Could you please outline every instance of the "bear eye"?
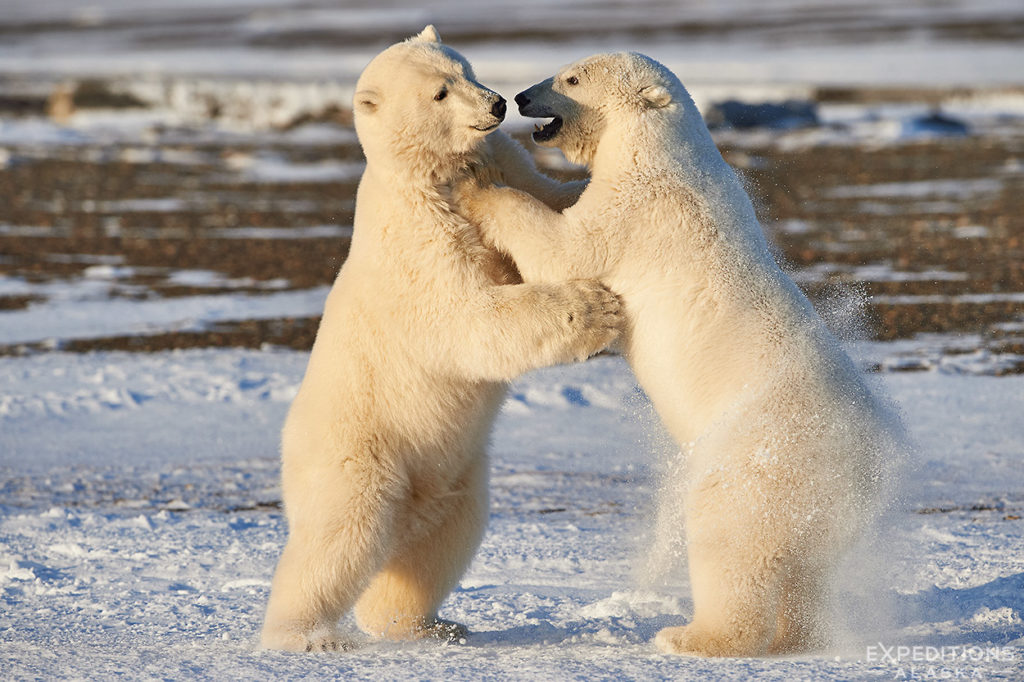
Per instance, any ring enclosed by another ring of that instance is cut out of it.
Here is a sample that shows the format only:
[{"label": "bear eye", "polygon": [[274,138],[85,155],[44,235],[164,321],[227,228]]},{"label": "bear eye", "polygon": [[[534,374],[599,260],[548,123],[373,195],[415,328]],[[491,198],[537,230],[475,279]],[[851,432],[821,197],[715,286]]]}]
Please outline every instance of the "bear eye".
[{"label": "bear eye", "polygon": [[566,79],[566,82],[570,85],[576,85],[580,82],[576,76],[571,76]]},{"label": "bear eye", "polygon": [[435,95],[433,99],[436,101],[441,101],[445,99],[448,93],[447,89],[443,88],[438,91]]}]

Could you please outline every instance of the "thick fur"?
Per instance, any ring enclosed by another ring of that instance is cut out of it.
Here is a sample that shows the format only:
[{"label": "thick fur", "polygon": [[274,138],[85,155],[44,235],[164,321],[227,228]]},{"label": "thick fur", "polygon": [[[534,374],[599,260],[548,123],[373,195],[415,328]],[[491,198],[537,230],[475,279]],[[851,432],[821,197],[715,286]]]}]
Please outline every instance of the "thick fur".
[{"label": "thick fur", "polygon": [[369,64],[357,83],[354,122],[368,162],[358,190],[352,250],[329,295],[304,380],[290,410],[282,433],[282,489],[290,535],[274,576],[262,636],[264,647],[289,650],[337,650],[350,646],[335,630],[337,619],[354,606],[359,627],[374,635],[397,639],[428,637],[456,639],[466,632],[461,626],[438,620],[436,610],[461,576],[479,544],[488,514],[486,440],[508,380],[533,367],[584,359],[614,339],[620,322],[619,301],[594,279],[552,284],[522,284],[506,260],[481,243],[477,229],[449,208],[446,188],[468,160],[498,159],[516,171],[500,178],[545,193],[554,206],[574,200],[579,192],[540,177],[506,136],[487,143],[485,137],[502,119],[491,113],[499,96],[476,82],[468,62],[440,42],[431,26],[417,37],[386,49]]},{"label": "thick fur", "polygon": [[876,498],[884,454],[896,441],[896,426],[866,388],[858,372],[805,297],[773,260],[746,191],[719,153],[686,89],[667,68],[639,54],[598,55],[571,65],[516,97],[524,115],[562,118],[562,129],[542,143],[560,147],[570,160],[591,167],[591,182],[576,204],[560,213],[514,189],[463,182],[454,193],[461,212],[480,224],[486,239],[514,258],[525,281],[555,281],[568,277],[598,277],[622,297],[628,317],[620,346],[658,412],[686,455],[670,477],[661,502],[655,557],[664,563],[680,559],[684,525],[695,611],[691,624],[660,631],[655,643],[666,652],[714,656],[744,656],[804,650],[824,643],[823,606],[835,561],[856,537]]}]

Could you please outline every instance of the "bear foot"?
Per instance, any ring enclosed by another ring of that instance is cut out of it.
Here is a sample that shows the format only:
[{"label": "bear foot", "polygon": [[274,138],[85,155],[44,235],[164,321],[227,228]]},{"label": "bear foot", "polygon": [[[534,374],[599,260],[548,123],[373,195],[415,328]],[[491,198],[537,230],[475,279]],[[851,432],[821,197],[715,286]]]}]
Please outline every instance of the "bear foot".
[{"label": "bear foot", "polygon": [[658,649],[664,653],[706,657],[742,657],[763,655],[765,647],[756,645],[751,642],[744,642],[740,638],[703,631],[695,628],[691,625],[665,628],[657,633],[654,642]]},{"label": "bear foot", "polygon": [[431,623],[427,624],[418,629],[416,633],[422,635],[420,637],[434,639],[449,644],[464,644],[469,633],[467,626],[455,622],[442,619],[436,619]]},{"label": "bear foot", "polygon": [[301,652],[334,652],[347,651],[355,648],[355,643],[348,639],[341,636],[333,629],[319,628],[313,631],[303,632],[288,629],[273,631],[264,631],[261,638],[262,648],[286,651]]},{"label": "bear foot", "polygon": [[702,653],[697,646],[689,630],[688,626],[678,626],[672,627],[664,628],[657,633],[654,640],[656,646],[662,653],[685,655],[708,655]]}]

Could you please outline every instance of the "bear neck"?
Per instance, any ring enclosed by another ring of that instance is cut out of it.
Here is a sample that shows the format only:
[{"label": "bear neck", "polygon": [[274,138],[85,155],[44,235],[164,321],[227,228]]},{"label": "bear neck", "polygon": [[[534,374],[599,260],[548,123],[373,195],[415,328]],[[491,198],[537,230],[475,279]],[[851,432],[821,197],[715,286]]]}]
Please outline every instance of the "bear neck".
[{"label": "bear neck", "polygon": [[608,183],[618,187],[626,177],[649,176],[669,177],[674,182],[703,196],[716,196],[725,191],[730,194],[736,189],[743,190],[733,170],[724,160],[695,106],[684,104],[674,115],[642,118],[638,121],[635,116],[609,120],[608,125],[596,147],[590,166],[592,181]]},{"label": "bear neck", "polygon": [[[465,251],[483,250],[477,228],[452,210],[450,203],[450,183],[446,180],[439,180],[430,173],[415,175],[406,170],[397,172],[393,165],[368,162],[360,184],[359,192],[386,199],[370,203],[381,203],[383,213],[369,215],[369,222],[360,219],[360,198],[357,198],[357,228],[366,225],[376,227],[363,233],[374,243],[400,244],[404,253],[411,254],[414,258],[434,258],[433,248],[442,243],[458,242]],[[387,258],[393,259],[397,252],[389,250]],[[398,234],[394,241],[391,236]],[[411,243],[412,249],[406,249]]]},{"label": "bear neck", "polygon": [[740,179],[723,158],[694,106],[676,116],[660,119],[651,125],[638,125],[636,120],[610,123],[598,145],[591,168],[591,184],[613,187],[648,186],[655,183],[663,187],[689,210],[693,209],[696,196],[706,233],[719,235],[713,240],[698,240],[702,254],[713,261],[721,261],[724,268],[732,260],[737,267],[746,268],[748,262],[774,263],[752,204]]},{"label": "bear neck", "polygon": [[396,188],[403,186],[425,189],[442,187],[452,182],[460,171],[464,170],[476,155],[474,151],[441,155],[426,148],[394,144],[382,149],[363,148],[367,161],[367,170],[372,172],[381,179],[389,178]]},{"label": "bear neck", "polygon": [[449,184],[443,177],[425,170],[418,173],[412,172],[400,164],[368,162],[362,179],[390,197],[393,203],[412,203],[420,205],[426,202],[431,204],[443,201],[445,192]]}]

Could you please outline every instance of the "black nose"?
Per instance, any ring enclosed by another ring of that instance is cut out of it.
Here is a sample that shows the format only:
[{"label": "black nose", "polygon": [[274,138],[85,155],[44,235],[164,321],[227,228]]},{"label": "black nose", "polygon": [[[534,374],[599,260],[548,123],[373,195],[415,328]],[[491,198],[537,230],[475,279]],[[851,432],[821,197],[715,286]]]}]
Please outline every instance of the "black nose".
[{"label": "black nose", "polygon": [[499,99],[492,105],[491,114],[498,119],[503,119],[506,113],[507,105],[505,98],[499,96]]},{"label": "black nose", "polygon": [[516,103],[520,108],[529,104],[531,100],[526,96],[524,91],[516,95],[514,99]]}]

